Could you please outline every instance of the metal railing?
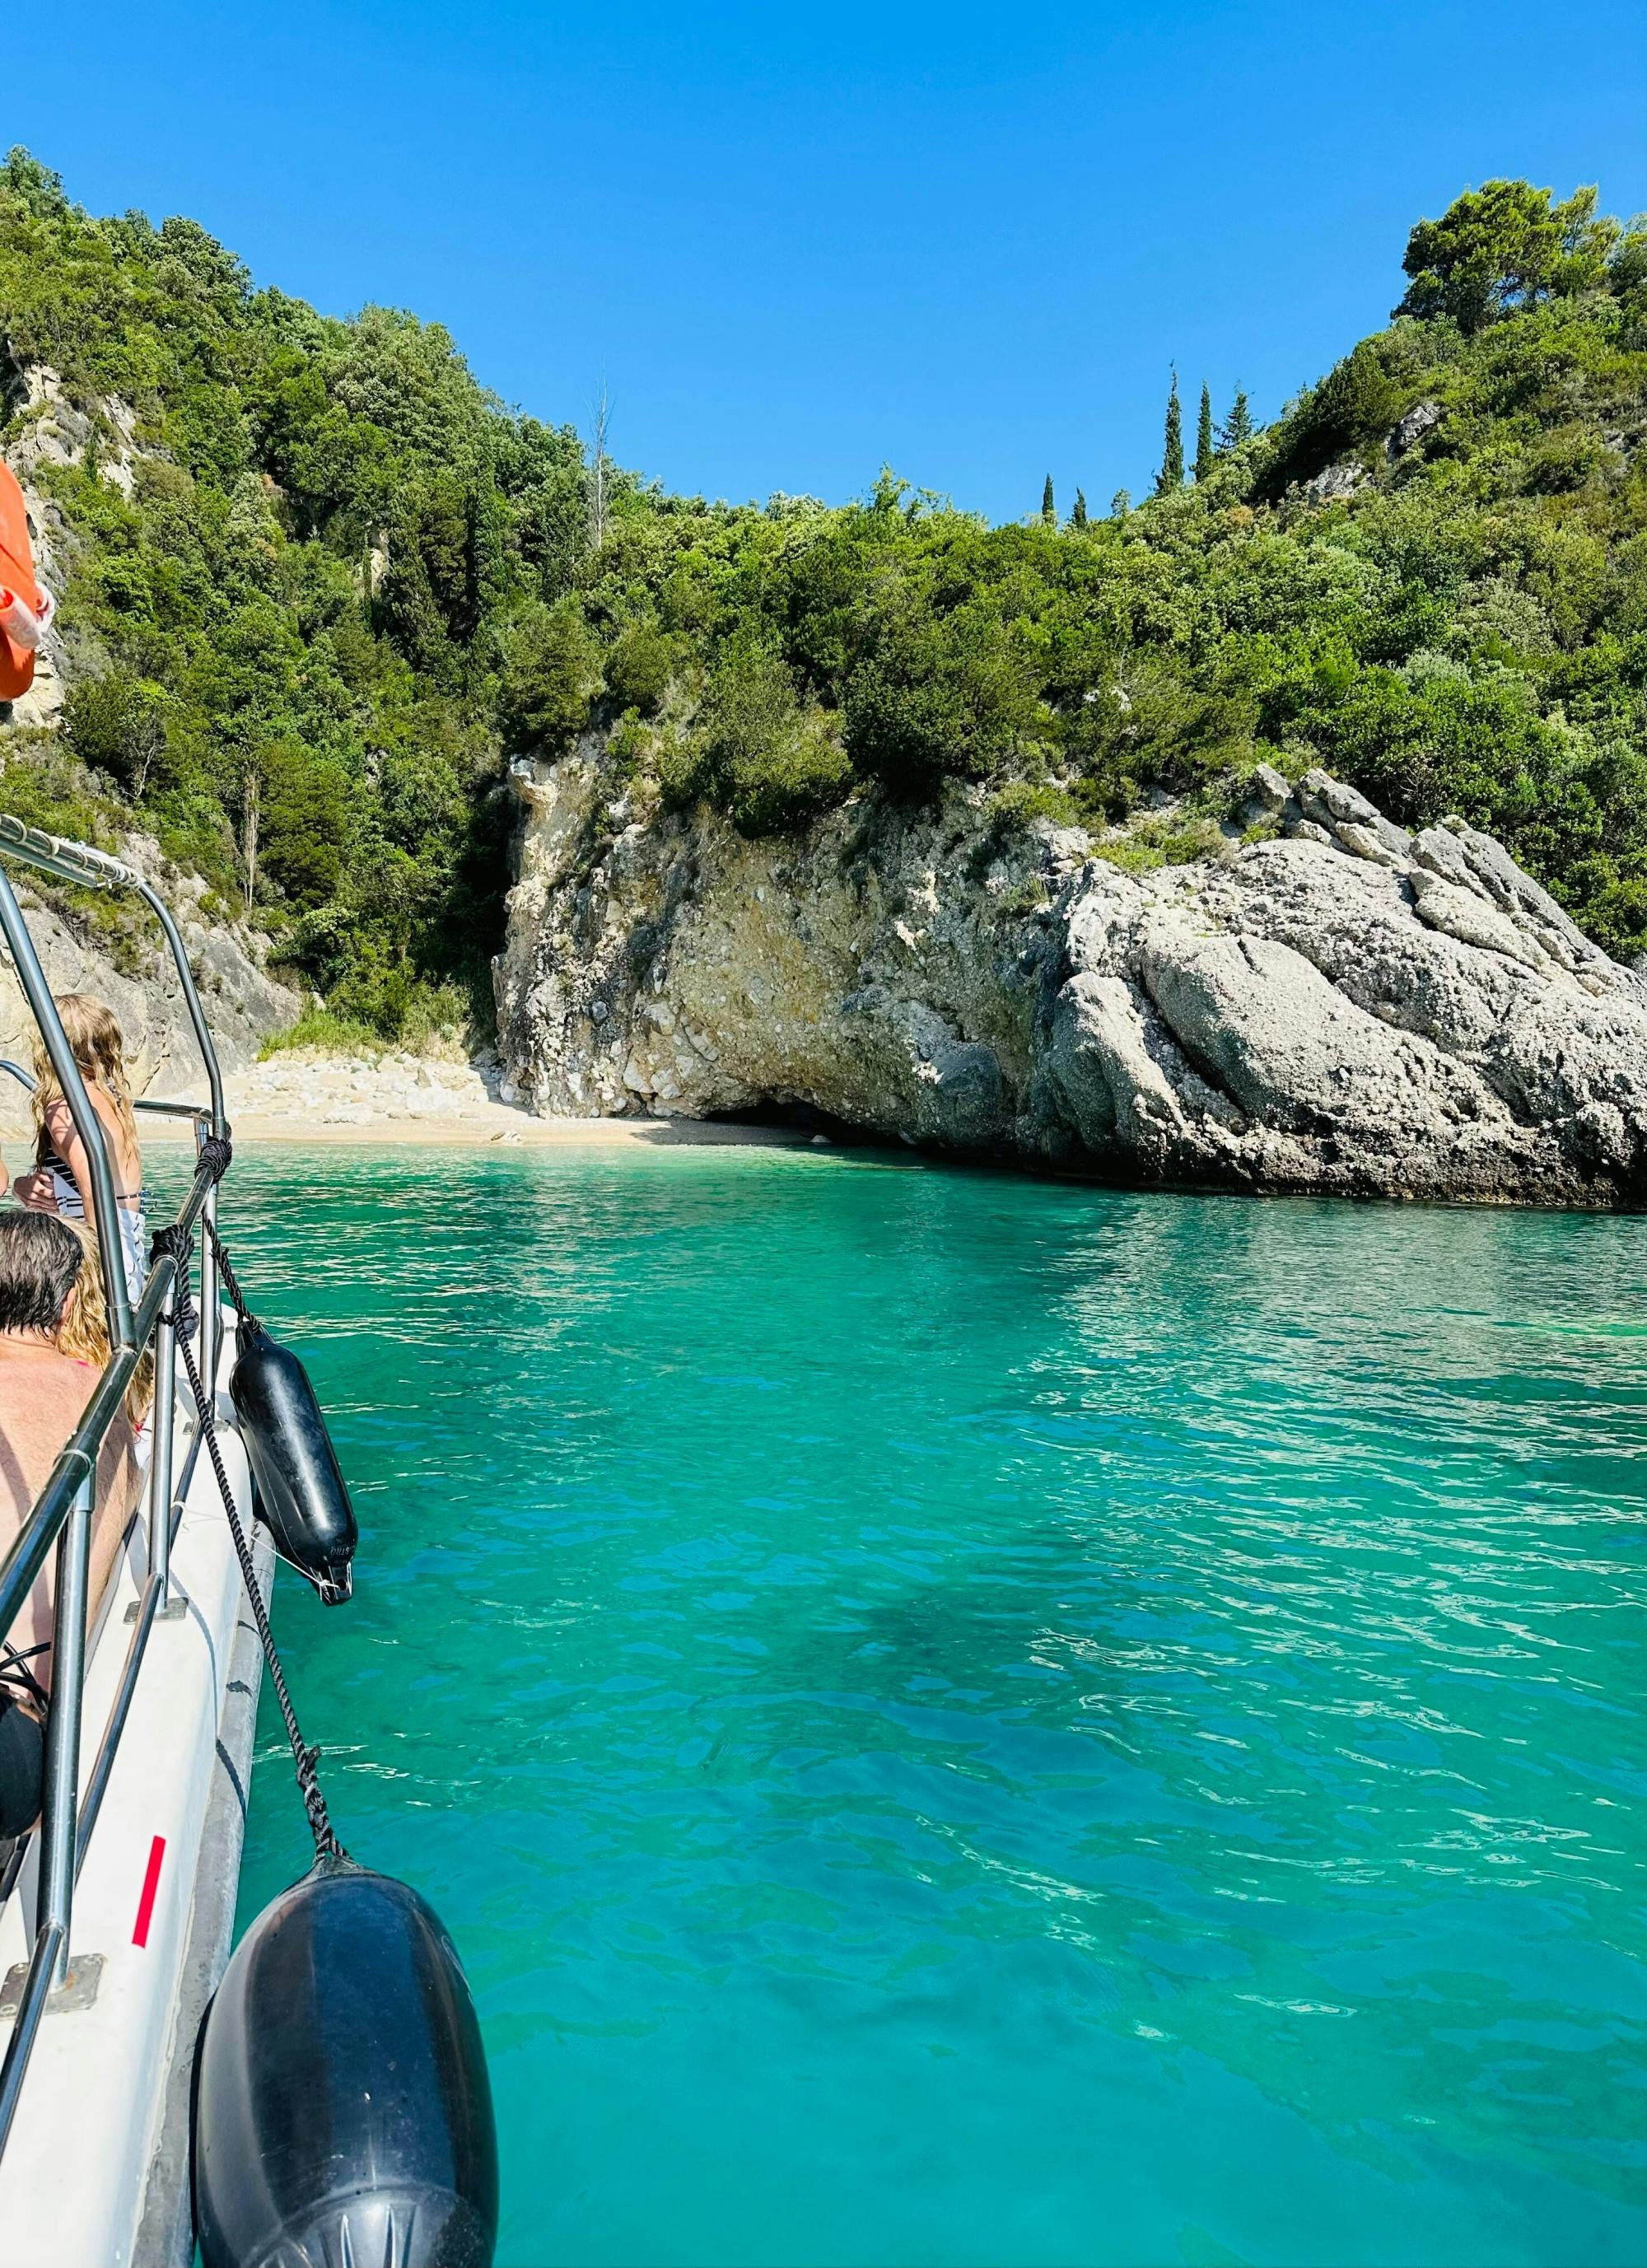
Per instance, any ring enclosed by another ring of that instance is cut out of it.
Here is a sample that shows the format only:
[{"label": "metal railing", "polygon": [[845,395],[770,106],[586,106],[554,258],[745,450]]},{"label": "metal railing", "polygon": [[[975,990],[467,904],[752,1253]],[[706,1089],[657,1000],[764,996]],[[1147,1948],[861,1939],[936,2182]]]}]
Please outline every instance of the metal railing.
[{"label": "metal railing", "polygon": [[[147,880],[107,853],[48,836],[0,814],[0,932],[86,1156],[107,1300],[110,1359],[0,1569],[0,1641],[7,1638],[55,1546],[57,1554],[47,1721],[34,1938],[15,2019],[0,2062],[0,2152],[9,2135],[32,2050],[52,1991],[69,1981],[74,1889],[107,1790],[155,1618],[169,1602],[171,1543],[201,1444],[195,1425],[180,1476],[175,1474],[175,1333],[169,1321],[179,1264],[172,1253],[161,1252],[134,1308],[107,1144],[70,1048],[4,864],[13,859],[85,888],[133,890],[154,912],[170,949],[207,1076],[209,1103],[137,1103],[136,1107],[193,1120],[198,1156],[203,1137],[226,1135],[221,1074],[181,937],[169,910]],[[148,1565],[128,1649],[98,1753],[80,1790],[81,1719],[87,1646],[88,1581],[99,1455],[150,1343],[155,1347],[154,1434],[147,1490]],[[215,1395],[222,1329],[216,1258],[209,1235],[201,1241],[201,1376]],[[200,1161],[174,1225],[186,1231],[216,1219],[217,1164]],[[26,1838],[0,1879],[0,1900],[16,1887]],[[0,1059],[0,1068],[32,1089],[34,1079],[18,1065]]]}]

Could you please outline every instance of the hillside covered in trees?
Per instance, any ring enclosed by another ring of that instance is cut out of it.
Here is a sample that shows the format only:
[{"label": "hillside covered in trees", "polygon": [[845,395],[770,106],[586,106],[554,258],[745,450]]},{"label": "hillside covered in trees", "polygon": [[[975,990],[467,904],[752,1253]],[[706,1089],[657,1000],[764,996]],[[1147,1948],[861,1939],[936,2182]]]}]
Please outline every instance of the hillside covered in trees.
[{"label": "hillside covered in trees", "polygon": [[[33,158],[16,151],[0,172],[0,440],[15,441],[31,416],[24,373],[48,364],[94,426],[85,461],[41,473],[73,538],[60,616],[77,668],[60,734],[6,733],[0,808],[82,833],[139,824],[269,932],[275,958],[386,1037],[483,999],[507,880],[508,758],[562,754],[592,728],[612,734],[638,808],[710,802],[749,833],[786,830],[851,794],[927,799],[956,777],[982,784],[1001,828],[1041,814],[1111,825],[1148,806],[1113,854],[1134,859],[1192,855],[1255,762],[1328,766],[1408,822],[1457,812],[1500,836],[1614,954],[1647,951],[1647,236],[1521,183],[1490,183],[1413,231],[1397,313],[1267,428],[1250,431],[1244,402],[1216,432],[1204,401],[1188,480],[1176,406],[1153,495],[1059,522],[1048,482],[1039,513],[996,528],[884,475],[864,500],[839,509],[795,497],[737,507],[669,495],[486,394],[440,328],[379,308],[339,321],[266,288],[192,221],[88,217]],[[132,493],[101,470],[119,438],[111,404],[136,413]]]}]

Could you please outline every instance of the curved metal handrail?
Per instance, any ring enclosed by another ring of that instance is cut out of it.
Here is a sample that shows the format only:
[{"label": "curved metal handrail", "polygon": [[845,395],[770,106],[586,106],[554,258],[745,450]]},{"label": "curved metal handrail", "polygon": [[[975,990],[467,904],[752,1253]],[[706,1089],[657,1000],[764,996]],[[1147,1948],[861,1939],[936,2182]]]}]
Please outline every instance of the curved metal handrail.
[{"label": "curved metal handrail", "polygon": [[[220,1138],[227,1132],[221,1071],[181,937],[172,914],[152,886],[125,862],[94,847],[49,835],[0,813],[0,858],[14,858],[57,878],[100,893],[123,887],[139,895],[154,913],[167,943],[206,1073],[210,1100],[208,1106],[193,1106],[188,1113]],[[217,1264],[209,1241],[202,1255],[202,1376],[215,1378],[220,1336]],[[0,869],[0,927],[15,958],[17,947],[12,920],[6,917],[6,901],[22,937],[24,953],[38,973],[39,964],[4,871]],[[63,1087],[83,1142],[87,1140],[70,1087]],[[124,1285],[123,1253],[116,1238],[116,1264]],[[215,1190],[207,1202],[206,1219],[216,1221]],[[99,1246],[104,1241],[101,1202],[98,1204]],[[96,1126],[96,1145],[102,1149],[100,1121]],[[30,993],[30,1005],[39,1018],[35,999]],[[49,1001],[41,976],[39,987]],[[93,1162],[94,1191],[99,1177]]]},{"label": "curved metal handrail", "polygon": [[[36,1923],[26,1980],[0,2066],[0,2151],[4,2150],[48,1994],[69,1973],[74,1886],[100,1808],[155,1616],[169,1598],[176,1406],[173,1295],[179,1270],[173,1254],[162,1252],[133,1310],[105,1129],[91,1102],[9,876],[0,863],[0,931],[87,1157],[108,1312],[111,1358],[0,1569],[0,1640],[7,1636],[55,1544],[61,1547],[54,1616]],[[80,1719],[85,1668],[88,1572],[99,1455],[143,1351],[153,1340],[156,1358],[155,1432],[149,1480],[147,1576],[110,1715],[81,1802],[79,1790]],[[172,954],[207,1075],[210,1104],[137,1104],[195,1121],[196,1134],[227,1135],[220,1070],[178,925],[149,882],[109,853],[46,835],[0,814],[0,860],[15,859],[85,888],[130,888],[154,911]],[[214,1389],[222,1329],[215,1256],[208,1236],[201,1253],[201,1369]],[[200,1163],[175,1225],[187,1233],[202,1219],[215,1223],[217,1160]],[[19,1064],[0,1058],[0,1070],[33,1091],[36,1081]]]},{"label": "curved metal handrail", "polygon": [[170,949],[208,1080],[211,1132],[220,1137],[226,1131],[221,1071],[181,937],[171,911],[149,881],[121,860],[96,848],[51,836],[0,813],[0,856],[16,858],[61,879],[99,892],[126,887],[142,897],[155,915]]}]

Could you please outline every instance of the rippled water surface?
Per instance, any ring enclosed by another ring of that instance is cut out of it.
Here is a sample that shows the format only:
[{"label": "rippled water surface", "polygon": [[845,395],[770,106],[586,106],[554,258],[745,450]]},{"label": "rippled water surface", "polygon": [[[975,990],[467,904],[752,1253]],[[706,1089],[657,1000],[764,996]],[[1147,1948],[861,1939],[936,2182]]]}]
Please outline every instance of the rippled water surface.
[{"label": "rippled water surface", "polygon": [[[276,1620],[345,1840],[423,1889],[449,1922],[476,1989],[498,2095],[507,2263],[1640,2263],[1647,2254],[1642,1485],[1647,1439],[1647,1221],[1119,1196],[833,1152],[664,1149],[489,1153],[267,1150],[238,1163],[224,1216],[263,1307],[294,1336],[328,1403],[363,1522],[356,1603],[328,1614],[285,1578]],[[241,1911],[302,1871],[306,1843],[266,1692]]]}]

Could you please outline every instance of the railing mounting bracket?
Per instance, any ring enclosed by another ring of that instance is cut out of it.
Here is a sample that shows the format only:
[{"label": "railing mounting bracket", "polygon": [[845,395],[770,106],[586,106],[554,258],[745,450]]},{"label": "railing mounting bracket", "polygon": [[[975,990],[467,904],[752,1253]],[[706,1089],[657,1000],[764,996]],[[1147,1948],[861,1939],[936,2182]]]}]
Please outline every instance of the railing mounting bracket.
[{"label": "railing mounting bracket", "polygon": [[[95,2004],[106,1958],[99,1954],[77,1954],[71,1958],[65,1983],[51,1991],[46,2004],[46,2014],[77,2013]],[[29,1964],[24,1962],[11,1968],[0,1987],[0,2021],[12,2021],[18,2012]]]}]

